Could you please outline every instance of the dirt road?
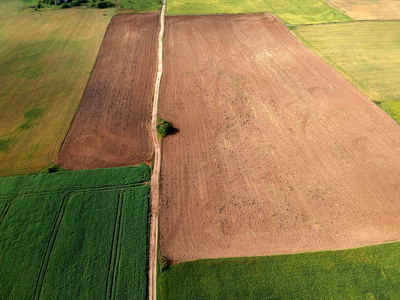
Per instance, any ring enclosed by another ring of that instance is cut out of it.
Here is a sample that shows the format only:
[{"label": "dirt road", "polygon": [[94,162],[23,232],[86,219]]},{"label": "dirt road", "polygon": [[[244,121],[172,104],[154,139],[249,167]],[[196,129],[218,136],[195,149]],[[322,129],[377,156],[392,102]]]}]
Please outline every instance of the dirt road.
[{"label": "dirt road", "polygon": [[164,0],[160,17],[160,28],[158,40],[158,65],[157,74],[154,92],[151,127],[151,139],[153,143],[155,154],[153,171],[151,179],[151,222],[149,248],[149,299],[153,300],[157,300],[157,264],[158,242],[158,228],[159,206],[159,185],[161,161],[161,147],[157,137],[156,125],[157,119],[159,96],[161,78],[163,70],[163,42],[165,18],[165,14],[166,0]]}]

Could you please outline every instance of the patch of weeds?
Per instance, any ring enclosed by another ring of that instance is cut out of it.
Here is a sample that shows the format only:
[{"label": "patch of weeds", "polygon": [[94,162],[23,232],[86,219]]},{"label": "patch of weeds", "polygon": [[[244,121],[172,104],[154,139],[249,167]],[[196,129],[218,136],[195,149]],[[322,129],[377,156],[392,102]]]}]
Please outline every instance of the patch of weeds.
[{"label": "patch of weeds", "polygon": [[0,142],[0,152],[7,152],[9,148],[9,143],[10,139],[1,139]]},{"label": "patch of weeds", "polygon": [[65,171],[66,170],[62,168],[58,165],[53,163],[51,165],[47,167],[40,171],[38,172],[41,173],[53,173],[61,171]]},{"label": "patch of weeds", "polygon": [[287,26],[289,30],[296,30],[299,26],[300,25],[296,25],[286,24],[286,26]]},{"label": "patch of weeds", "polygon": [[31,121],[29,120],[27,121],[25,121],[21,126],[20,124],[19,129],[28,129],[32,127]]},{"label": "patch of weeds", "polygon": [[28,68],[24,70],[20,73],[20,76],[30,79],[32,79],[36,78],[40,75],[42,74],[42,67],[40,66],[35,66],[31,68]]},{"label": "patch of weeds", "polygon": [[173,128],[172,124],[167,121],[163,119],[159,116],[157,116],[157,123],[156,125],[157,135],[160,140],[173,131],[174,128]]},{"label": "patch of weeds", "polygon": [[25,122],[19,126],[19,129],[29,129],[34,125],[34,121],[44,115],[45,111],[45,109],[41,108],[34,108],[24,112]]},{"label": "patch of weeds", "polygon": [[165,271],[166,270],[170,267],[172,262],[171,261],[170,259],[164,256],[162,256],[161,259],[161,272]]},{"label": "patch of weeds", "polygon": [[35,120],[44,115],[45,109],[43,108],[34,108],[29,110],[25,112],[24,113],[24,117],[29,120]]}]

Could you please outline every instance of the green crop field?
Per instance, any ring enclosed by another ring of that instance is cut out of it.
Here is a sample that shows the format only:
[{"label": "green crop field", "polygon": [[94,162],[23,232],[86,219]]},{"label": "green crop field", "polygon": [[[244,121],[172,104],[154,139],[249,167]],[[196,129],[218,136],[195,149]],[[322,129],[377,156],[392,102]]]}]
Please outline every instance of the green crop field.
[{"label": "green crop field", "polygon": [[10,177],[0,179],[0,299],[134,299],[145,299],[147,294],[147,239],[150,168],[145,165],[138,167],[132,167],[78,171],[62,171],[57,173]]},{"label": "green crop field", "polygon": [[159,280],[159,293],[161,299],[286,299],[400,299],[400,243],[393,243],[348,250],[260,257],[202,260],[183,263],[173,266],[161,273]]},{"label": "green crop field", "polygon": [[291,24],[307,24],[331,22],[339,22],[352,20],[349,17],[334,9],[320,0],[303,0],[301,1],[291,0],[206,0],[167,0],[167,13],[172,15],[195,14],[217,14],[264,12],[270,12],[275,14],[285,22]]},{"label": "green crop field", "polygon": [[72,9],[37,12],[25,9],[21,13],[17,13],[23,2],[15,0],[2,1],[0,3],[0,167],[0,176],[33,173],[49,165],[56,158],[81,98],[95,61],[108,24],[115,10],[83,9]]},{"label": "green crop field", "polygon": [[306,45],[320,56],[347,78],[372,100],[377,102],[390,101],[380,106],[400,122],[400,108],[396,101],[400,101],[400,78],[399,74],[400,62],[400,22],[386,22],[358,22],[342,24],[335,24],[299,27],[293,31]]}]

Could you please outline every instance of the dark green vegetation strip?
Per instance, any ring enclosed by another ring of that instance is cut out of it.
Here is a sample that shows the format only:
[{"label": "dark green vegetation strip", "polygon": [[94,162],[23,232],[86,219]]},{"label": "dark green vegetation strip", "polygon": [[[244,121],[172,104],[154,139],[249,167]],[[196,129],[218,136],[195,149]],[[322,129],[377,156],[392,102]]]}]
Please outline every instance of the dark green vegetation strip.
[{"label": "dark green vegetation strip", "polygon": [[103,299],[144,299],[147,294],[147,224],[150,170],[147,165],[136,167],[79,171],[66,171],[53,174],[43,174],[0,179],[0,261],[2,262],[0,270],[0,299]]},{"label": "dark green vegetation strip", "polygon": [[182,263],[172,267],[161,273],[159,280],[159,293],[162,299],[308,299],[400,299],[400,243],[387,244],[341,251],[333,251],[263,257],[240,258],[204,260]]}]

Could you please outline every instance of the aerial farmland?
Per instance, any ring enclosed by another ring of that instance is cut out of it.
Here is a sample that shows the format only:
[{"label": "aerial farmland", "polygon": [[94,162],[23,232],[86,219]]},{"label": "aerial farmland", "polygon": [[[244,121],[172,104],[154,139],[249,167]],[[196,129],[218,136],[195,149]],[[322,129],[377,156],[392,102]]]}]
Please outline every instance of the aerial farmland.
[{"label": "aerial farmland", "polygon": [[9,0],[0,2],[0,188],[0,299],[385,299],[400,299],[400,122],[399,87],[400,20],[398,0],[347,1],[343,0],[212,0],[93,0]]}]

